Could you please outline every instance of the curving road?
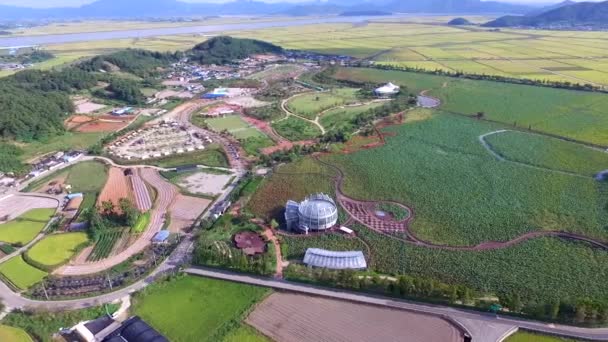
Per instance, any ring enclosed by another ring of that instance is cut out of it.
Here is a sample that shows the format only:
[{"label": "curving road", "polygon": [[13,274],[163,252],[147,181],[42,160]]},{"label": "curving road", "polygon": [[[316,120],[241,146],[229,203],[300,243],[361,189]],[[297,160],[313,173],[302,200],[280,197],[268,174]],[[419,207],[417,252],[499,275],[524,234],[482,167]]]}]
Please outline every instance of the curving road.
[{"label": "curving road", "polygon": [[155,170],[149,169],[142,169],[141,172],[142,179],[158,190],[158,197],[157,202],[152,212],[150,224],[145,232],[140,236],[136,242],[120,253],[97,262],[75,265],[69,265],[62,267],[55,272],[55,274],[66,276],[91,274],[98,273],[123,262],[127,260],[132,256],[140,252],[151,243],[153,236],[164,227],[165,217],[168,213],[170,207],[178,193],[177,189],[171,184],[164,180]]}]

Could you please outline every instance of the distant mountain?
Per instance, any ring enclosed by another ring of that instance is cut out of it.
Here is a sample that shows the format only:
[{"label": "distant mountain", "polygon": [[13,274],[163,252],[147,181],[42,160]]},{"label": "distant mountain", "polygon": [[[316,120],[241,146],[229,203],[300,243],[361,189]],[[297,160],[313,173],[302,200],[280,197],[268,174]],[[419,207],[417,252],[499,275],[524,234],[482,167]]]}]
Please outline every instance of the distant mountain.
[{"label": "distant mountain", "polygon": [[164,17],[183,17],[225,15],[255,15],[282,14],[299,16],[320,14],[324,15],[363,11],[426,13],[469,13],[473,14],[486,13],[526,13],[531,9],[526,6],[491,1],[471,0],[436,0],[414,1],[392,0],[329,0],[324,2],[315,0],[295,4],[287,2],[277,2],[269,3],[257,0],[237,0],[225,3],[191,3],[175,0],[100,0],[77,8],[60,8],[38,9],[0,5],[0,19],[10,20],[23,19],[127,18]]},{"label": "distant mountain", "polygon": [[608,1],[603,2],[593,3],[590,2],[576,3],[564,6],[536,15],[530,16],[505,16],[484,24],[485,27],[512,27],[516,26],[521,27],[541,27],[548,28],[555,27],[564,28],[585,26],[598,27],[608,27]]},{"label": "distant mountain", "polygon": [[352,11],[347,11],[340,13],[340,16],[383,16],[392,15],[392,13],[390,12],[378,10],[354,10]]},{"label": "distant mountain", "polygon": [[471,25],[473,24],[468,20],[464,18],[454,18],[448,22],[448,25],[452,26]]},{"label": "distant mountain", "polygon": [[533,16],[537,15],[557,9],[562,7],[571,5],[576,4],[576,2],[571,0],[565,0],[565,1],[555,4],[535,9],[525,14],[529,16]]}]

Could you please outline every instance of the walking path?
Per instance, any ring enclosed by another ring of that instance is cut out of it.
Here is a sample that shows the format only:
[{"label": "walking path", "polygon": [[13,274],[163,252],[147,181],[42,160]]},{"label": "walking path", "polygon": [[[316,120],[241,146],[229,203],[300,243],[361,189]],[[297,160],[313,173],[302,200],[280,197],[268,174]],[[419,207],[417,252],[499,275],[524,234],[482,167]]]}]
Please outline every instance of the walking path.
[{"label": "walking path", "polygon": [[78,265],[67,265],[58,269],[55,274],[64,276],[73,275],[82,275],[98,273],[124,262],[132,256],[140,252],[151,243],[151,240],[156,233],[162,229],[165,223],[169,208],[173,202],[178,193],[176,188],[161,177],[155,170],[149,169],[142,169],[141,174],[145,181],[158,190],[158,198],[157,203],[152,212],[151,221],[146,231],[139,237],[137,241],[120,253],[97,262],[89,263]]},{"label": "walking path", "polygon": [[399,203],[399,205],[409,209],[411,214],[407,220],[400,222],[395,222],[393,227],[396,232],[401,227],[400,231],[406,233],[407,239],[401,238],[370,225],[368,220],[361,215],[365,215],[359,211],[353,211],[353,204],[367,205],[371,202],[357,200],[348,196],[343,192],[342,187],[345,176],[343,171],[335,165],[322,161],[318,157],[314,157],[316,161],[335,170],[337,175],[335,181],[335,190],[338,201],[345,210],[354,220],[375,231],[386,236],[406,243],[424,247],[438,249],[454,251],[481,251],[503,249],[519,244],[528,240],[544,237],[556,237],[585,242],[602,249],[608,250],[608,242],[598,240],[582,235],[561,231],[536,231],[527,233],[508,241],[503,242],[489,241],[473,246],[460,246],[440,245],[419,239],[409,228],[409,223],[414,217],[414,209]]},{"label": "walking path", "polygon": [[596,341],[608,341],[608,328],[583,328],[561,325],[557,325],[497,316],[489,313],[429,304],[422,304],[342,290],[326,288],[307,284],[290,282],[283,280],[270,279],[203,268],[189,268],[184,271],[188,274],[272,288],[275,289],[331,298],[404,310],[425,314],[429,314],[445,318],[462,327],[473,337],[473,341],[490,342],[496,342],[509,330],[513,331],[517,328],[523,328],[534,331]]},{"label": "walking path", "polygon": [[308,95],[311,93],[307,92],[305,93],[297,94],[289,98],[282,101],[281,104],[281,109],[286,113],[287,117],[292,116],[298,118],[302,120],[310,123],[318,127],[323,135],[327,132],[326,131],[324,127],[319,123],[318,118],[318,116],[316,120],[311,120],[309,119],[294,113],[289,110],[287,106],[287,103],[293,99],[300,96]]},{"label": "walking path", "polygon": [[275,250],[276,260],[276,271],[274,277],[278,279],[283,279],[283,260],[282,256],[281,247],[278,240],[275,235],[272,229],[266,227],[264,231],[264,236],[270,241],[271,241]]}]

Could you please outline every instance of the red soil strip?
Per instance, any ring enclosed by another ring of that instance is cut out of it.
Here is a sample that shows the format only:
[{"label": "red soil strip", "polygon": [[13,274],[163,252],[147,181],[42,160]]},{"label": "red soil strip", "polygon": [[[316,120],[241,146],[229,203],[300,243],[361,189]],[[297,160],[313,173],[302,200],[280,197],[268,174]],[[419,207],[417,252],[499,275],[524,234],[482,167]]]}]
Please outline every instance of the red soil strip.
[{"label": "red soil strip", "polygon": [[[119,199],[125,198],[133,201],[134,197],[129,182],[128,177],[124,175],[124,170],[119,168],[112,167],[109,172],[109,177],[98,199],[97,205],[101,208],[103,202],[111,201],[116,207],[119,205]],[[119,212],[118,208],[114,211]]]},{"label": "red soil strip", "polygon": [[134,119],[137,117],[132,115],[128,116],[120,116],[120,117],[109,115],[105,115],[95,118],[85,122],[75,128],[76,131],[85,133],[102,132],[113,132],[118,131],[124,128],[134,121]]}]

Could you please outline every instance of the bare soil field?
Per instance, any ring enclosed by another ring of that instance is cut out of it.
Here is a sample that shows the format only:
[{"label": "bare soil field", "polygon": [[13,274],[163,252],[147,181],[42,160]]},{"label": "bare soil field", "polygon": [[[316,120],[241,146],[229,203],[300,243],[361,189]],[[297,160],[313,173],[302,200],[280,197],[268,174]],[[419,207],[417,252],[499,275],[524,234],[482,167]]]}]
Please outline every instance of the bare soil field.
[{"label": "bare soil field", "polygon": [[106,105],[96,103],[91,101],[87,99],[81,99],[77,100],[74,100],[75,110],[76,113],[83,114],[90,114],[98,111],[106,107]]},{"label": "bare soil field", "polygon": [[[48,198],[14,195],[7,196],[0,199],[0,220],[5,221],[9,221],[20,216],[31,209],[46,208],[57,208],[59,204],[58,201]],[[8,220],[4,219],[8,217]]]},{"label": "bare soil field", "polygon": [[100,208],[103,202],[110,201],[116,206],[120,205],[119,204],[119,199],[126,198],[130,200],[134,203],[134,197],[132,191],[131,192],[132,187],[130,186],[128,176],[125,176],[123,169],[112,167],[109,172],[108,180],[99,196],[97,204]]},{"label": "bare soil field", "polygon": [[233,175],[217,174],[212,174],[201,172],[197,172],[181,178],[178,183],[178,186],[193,194],[205,194],[214,195],[221,194],[225,186],[229,181]]},{"label": "bare soil field", "polygon": [[269,105],[269,103],[257,100],[251,96],[238,96],[236,97],[227,99],[225,102],[228,104],[233,105],[239,106],[244,108],[248,108],[263,107]]},{"label": "bare soil field", "polygon": [[246,322],[273,340],[279,342],[320,341],[329,342],[405,341],[410,342],[440,342],[463,341],[463,337],[460,331],[448,322],[440,318],[398,310],[376,307],[336,300],[285,293],[274,293],[261,303],[247,318]]},{"label": "bare soil field", "polygon": [[32,191],[43,194],[46,194],[53,191],[62,190],[66,184],[68,173],[58,173],[57,176],[47,182],[46,182]]},{"label": "bare soil field", "polygon": [[177,92],[179,91],[169,90],[164,90],[155,94],[154,97],[160,99],[172,98],[189,99],[195,97],[193,96],[195,95],[190,92],[186,91]]},{"label": "bare soil field", "polygon": [[71,130],[77,127],[86,123],[94,121],[94,119],[88,116],[82,115],[73,115],[66,120],[64,124],[67,129]]},{"label": "bare soil field", "polygon": [[75,130],[79,132],[87,133],[102,132],[114,132],[122,129],[129,125],[137,116],[132,115],[126,116],[116,117],[108,115],[104,115],[95,120],[91,120],[82,124],[78,125]]},{"label": "bare soil field", "polygon": [[184,230],[188,230],[197,219],[211,203],[211,200],[195,197],[178,195],[175,200],[170,210],[171,222],[169,229],[173,234]]}]

